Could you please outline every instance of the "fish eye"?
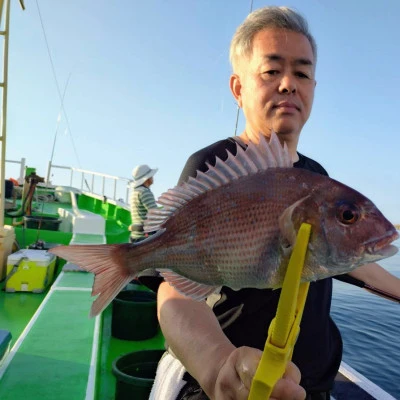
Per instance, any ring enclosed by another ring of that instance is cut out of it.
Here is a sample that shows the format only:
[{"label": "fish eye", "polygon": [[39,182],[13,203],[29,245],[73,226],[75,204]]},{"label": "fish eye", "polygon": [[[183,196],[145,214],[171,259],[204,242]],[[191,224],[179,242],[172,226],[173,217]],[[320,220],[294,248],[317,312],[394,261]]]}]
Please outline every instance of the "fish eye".
[{"label": "fish eye", "polygon": [[359,220],[360,214],[359,210],[356,206],[352,204],[343,203],[338,207],[336,216],[337,216],[338,221],[342,223],[342,224],[349,225],[353,224]]}]

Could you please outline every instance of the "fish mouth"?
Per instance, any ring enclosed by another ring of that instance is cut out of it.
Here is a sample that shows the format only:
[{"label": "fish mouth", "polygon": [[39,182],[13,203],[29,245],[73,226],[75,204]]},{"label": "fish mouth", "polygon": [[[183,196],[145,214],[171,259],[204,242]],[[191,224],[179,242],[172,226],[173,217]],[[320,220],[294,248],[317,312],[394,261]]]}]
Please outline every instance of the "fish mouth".
[{"label": "fish mouth", "polygon": [[382,258],[390,257],[397,253],[399,249],[394,245],[390,244],[395,240],[399,238],[397,231],[393,231],[382,237],[377,240],[375,239],[364,243],[366,250],[366,252],[372,255],[379,256],[384,257]]}]

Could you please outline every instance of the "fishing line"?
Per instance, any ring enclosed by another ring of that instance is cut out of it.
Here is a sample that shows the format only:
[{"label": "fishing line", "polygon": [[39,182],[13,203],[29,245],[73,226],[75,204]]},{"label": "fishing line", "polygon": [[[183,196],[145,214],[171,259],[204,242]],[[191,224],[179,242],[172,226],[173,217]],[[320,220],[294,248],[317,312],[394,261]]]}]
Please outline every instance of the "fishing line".
[{"label": "fishing line", "polygon": [[[71,75],[71,73],[70,73],[67,80],[65,85],[64,90],[61,101],[60,109],[58,114],[56,127],[53,144],[52,151],[50,159],[50,164],[52,165],[54,154],[56,142],[59,126],[60,125],[63,105],[67,89]],[[46,186],[47,187],[50,177],[50,171],[49,169],[46,183],[47,181]]]},{"label": "fishing line", "polygon": [[52,58],[48,41],[40,9],[39,5],[38,0],[36,0],[36,3],[39,17],[46,46],[50,62],[54,80],[56,85],[57,92],[61,102],[61,108],[64,114],[71,140],[74,153],[78,163],[79,168],[81,168],[81,164],[75,145],[67,114],[65,109],[63,100],[64,98],[61,92],[56,73],[54,63]]},{"label": "fishing line", "polygon": [[[234,136],[237,136],[237,131],[238,123],[239,119],[240,109],[239,105],[237,103],[237,108],[236,121],[235,125]],[[253,0],[250,0],[250,6],[249,15],[252,11],[253,9]]]}]

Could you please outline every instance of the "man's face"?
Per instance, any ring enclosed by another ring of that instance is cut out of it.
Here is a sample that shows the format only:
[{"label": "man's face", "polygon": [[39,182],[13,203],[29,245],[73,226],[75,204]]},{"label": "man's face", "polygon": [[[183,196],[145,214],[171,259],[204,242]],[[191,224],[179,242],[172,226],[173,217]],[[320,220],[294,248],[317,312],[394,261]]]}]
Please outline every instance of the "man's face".
[{"label": "man's face", "polygon": [[246,118],[246,132],[252,136],[257,135],[261,132],[268,137],[272,129],[281,136],[293,135],[297,137],[310,114],[314,95],[315,81],[314,77],[315,67],[315,61],[310,43],[304,35],[283,29],[269,29],[258,32],[255,36],[253,42],[253,53],[249,58],[240,60],[238,71],[231,79],[231,88]]}]

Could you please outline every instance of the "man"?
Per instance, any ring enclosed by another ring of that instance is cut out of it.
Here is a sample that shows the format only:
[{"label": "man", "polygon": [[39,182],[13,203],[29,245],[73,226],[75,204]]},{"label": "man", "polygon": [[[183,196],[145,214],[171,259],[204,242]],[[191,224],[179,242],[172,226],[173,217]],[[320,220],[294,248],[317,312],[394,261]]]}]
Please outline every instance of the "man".
[{"label": "man", "polygon": [[143,225],[148,212],[151,208],[157,208],[154,196],[150,189],[150,187],[154,181],[153,177],[158,170],[159,169],[152,169],[147,165],[139,165],[133,169],[132,174],[134,181],[132,184],[132,189],[130,201],[131,207],[131,221],[132,223],[130,227],[131,233],[130,241],[132,243],[140,241],[146,238],[146,235],[143,230]]},{"label": "man", "polygon": [[[190,400],[217,399],[247,399],[252,379],[258,365],[267,334],[267,327],[275,315],[280,291],[249,289],[235,291],[223,286],[220,296],[211,296],[207,302],[198,302],[181,295],[167,283],[162,282],[158,291],[158,312],[160,324],[169,347],[169,353],[163,360],[182,364],[187,372],[179,372],[169,378],[159,380],[159,371],[151,399],[162,399],[157,393],[158,385],[165,386],[169,383],[177,388],[172,398]],[[230,81],[230,88],[246,119],[245,130],[240,136],[239,143],[243,148],[251,140],[257,142],[260,134],[268,138],[272,131],[276,132],[281,142],[287,145],[295,167],[308,169],[321,174],[327,173],[318,163],[298,153],[297,146],[301,131],[311,112],[315,89],[316,45],[308,30],[306,21],[294,11],[285,7],[266,7],[250,14],[234,35],[231,45],[230,55],[233,71]],[[275,385],[271,399],[306,399],[318,400],[329,399],[329,393],[341,361],[342,345],[340,333],[330,317],[330,307],[332,292],[332,278],[311,283],[302,321],[300,333],[293,356],[293,363],[288,364],[285,375]],[[197,152],[190,157],[180,177],[180,183],[195,175],[197,170],[207,171],[207,163],[214,164],[216,156],[226,160],[226,150],[235,153],[236,145],[234,138],[229,138],[215,143]],[[358,268],[354,273],[355,277],[400,297],[400,280],[391,276],[375,263]],[[159,368],[161,372],[166,361],[162,361]]]}]

